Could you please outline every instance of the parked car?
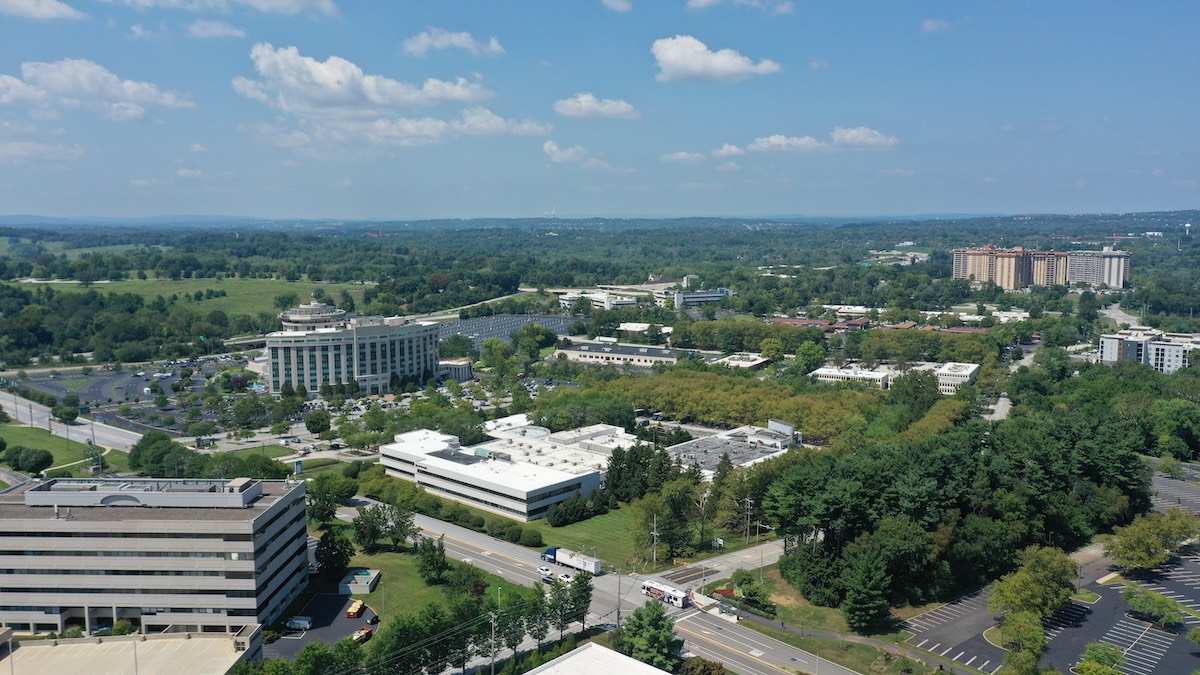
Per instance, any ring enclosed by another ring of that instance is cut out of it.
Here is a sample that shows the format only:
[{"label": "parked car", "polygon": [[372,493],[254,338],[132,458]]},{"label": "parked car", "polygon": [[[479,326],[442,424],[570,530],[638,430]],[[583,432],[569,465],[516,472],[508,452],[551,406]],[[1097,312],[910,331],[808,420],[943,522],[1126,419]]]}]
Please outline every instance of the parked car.
[{"label": "parked car", "polygon": [[369,640],[373,634],[373,629],[369,626],[365,626],[353,632],[352,639],[355,643],[363,643]]}]

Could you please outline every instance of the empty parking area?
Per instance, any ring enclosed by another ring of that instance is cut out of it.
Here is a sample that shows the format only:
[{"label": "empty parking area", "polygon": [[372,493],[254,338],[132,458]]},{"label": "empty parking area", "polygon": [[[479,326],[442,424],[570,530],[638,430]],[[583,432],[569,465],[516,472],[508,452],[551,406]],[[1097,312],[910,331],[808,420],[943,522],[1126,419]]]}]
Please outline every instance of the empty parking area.
[{"label": "empty parking area", "polygon": [[918,635],[932,630],[949,622],[958,620],[968,615],[978,614],[980,611],[987,612],[988,589],[984,589],[959,598],[951,602],[902,622],[901,627]]},{"label": "empty parking area", "polygon": [[1066,629],[1080,627],[1086,622],[1091,610],[1083,605],[1073,602],[1068,603],[1042,622],[1047,641],[1051,640]]},{"label": "empty parking area", "polygon": [[1155,474],[1152,481],[1152,504],[1156,510],[1164,511],[1173,506],[1183,507],[1194,513],[1200,513],[1200,485],[1186,481],[1169,478],[1161,474]]},{"label": "empty parking area", "polygon": [[1116,646],[1123,651],[1126,662],[1116,668],[1127,675],[1149,675],[1155,672],[1158,664],[1178,637],[1152,628],[1148,624],[1128,618],[1121,618],[1110,630],[1101,637],[1100,641]]}]

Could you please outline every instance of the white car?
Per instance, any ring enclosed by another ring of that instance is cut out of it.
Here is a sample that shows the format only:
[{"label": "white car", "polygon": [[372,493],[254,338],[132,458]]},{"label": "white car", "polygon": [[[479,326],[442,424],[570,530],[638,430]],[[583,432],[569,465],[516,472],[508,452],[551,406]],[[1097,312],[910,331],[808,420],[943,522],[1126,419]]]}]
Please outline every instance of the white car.
[{"label": "white car", "polygon": [[542,566],[538,568],[538,573],[543,577],[552,577],[552,570],[547,566]]},{"label": "white car", "polygon": [[558,575],[558,580],[564,584],[568,584],[572,582],[572,576],[567,573],[562,573]]}]

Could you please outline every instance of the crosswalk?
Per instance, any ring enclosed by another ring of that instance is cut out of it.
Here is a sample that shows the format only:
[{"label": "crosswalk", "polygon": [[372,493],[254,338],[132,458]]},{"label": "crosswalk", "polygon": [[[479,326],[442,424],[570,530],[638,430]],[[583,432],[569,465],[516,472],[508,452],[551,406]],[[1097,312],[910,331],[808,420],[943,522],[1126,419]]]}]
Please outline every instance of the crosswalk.
[{"label": "crosswalk", "polygon": [[1152,628],[1148,624],[1128,618],[1123,618],[1099,640],[1122,649],[1126,661],[1116,669],[1126,675],[1151,675],[1159,662],[1177,637]]},{"label": "crosswalk", "polygon": [[918,635],[937,627],[986,608],[989,589],[982,589],[934,609],[911,618],[901,623],[902,628]]}]

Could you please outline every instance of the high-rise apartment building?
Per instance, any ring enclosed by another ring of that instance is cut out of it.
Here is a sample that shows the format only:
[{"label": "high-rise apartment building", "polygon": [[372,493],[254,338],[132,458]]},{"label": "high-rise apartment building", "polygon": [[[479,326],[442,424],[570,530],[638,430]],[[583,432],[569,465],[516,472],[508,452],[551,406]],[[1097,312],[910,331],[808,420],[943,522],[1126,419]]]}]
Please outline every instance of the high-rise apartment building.
[{"label": "high-rise apartment building", "polygon": [[1102,335],[1100,339],[1100,362],[1111,365],[1119,361],[1131,361],[1148,365],[1158,372],[1172,373],[1191,364],[1191,356],[1193,352],[1200,349],[1200,335],[1167,333],[1147,327],[1131,327],[1113,334]]},{"label": "high-rise apartment building", "polygon": [[1070,285],[1081,283],[1094,287],[1103,286],[1120,288],[1129,282],[1129,253],[1106,247],[1101,251],[1048,252],[1021,248],[1003,249],[988,245],[977,249],[955,249],[953,253],[952,277],[959,279],[969,279],[979,283],[991,282],[1006,290],[1014,290],[1031,286]]}]

